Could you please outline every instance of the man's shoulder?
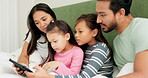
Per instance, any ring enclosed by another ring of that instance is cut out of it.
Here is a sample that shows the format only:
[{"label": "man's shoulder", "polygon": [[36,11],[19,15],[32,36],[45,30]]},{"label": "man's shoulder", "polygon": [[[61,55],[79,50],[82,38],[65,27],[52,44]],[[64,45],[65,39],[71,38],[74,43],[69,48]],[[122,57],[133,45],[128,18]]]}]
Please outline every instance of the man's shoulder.
[{"label": "man's shoulder", "polygon": [[135,30],[138,29],[136,30],[143,29],[148,29],[148,19],[147,18],[143,18],[138,17],[134,18],[134,19],[130,25],[131,25],[131,29]]},{"label": "man's shoulder", "polygon": [[148,22],[148,18],[145,18],[138,17],[134,18],[134,21],[139,22],[143,22],[141,21],[145,22]]}]

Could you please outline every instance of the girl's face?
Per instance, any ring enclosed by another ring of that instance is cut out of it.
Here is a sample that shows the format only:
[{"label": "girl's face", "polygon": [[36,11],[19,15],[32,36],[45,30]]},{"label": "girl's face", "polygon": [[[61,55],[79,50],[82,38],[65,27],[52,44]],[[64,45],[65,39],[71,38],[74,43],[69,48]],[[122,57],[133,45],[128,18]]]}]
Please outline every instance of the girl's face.
[{"label": "girl's face", "polygon": [[76,34],[75,35],[76,40],[78,44],[79,46],[80,44],[80,46],[85,44],[92,45],[96,43],[96,41],[94,37],[96,36],[96,32],[95,34],[94,30],[92,30],[86,25],[85,21],[82,21],[78,23],[75,27]]},{"label": "girl's face", "polygon": [[66,45],[70,42],[68,42],[69,38],[66,36],[69,34],[64,34],[66,35],[59,33],[52,33],[48,32],[47,35],[48,40],[51,44],[52,48],[57,52],[63,53],[67,51],[66,47],[68,46]]},{"label": "girl's face", "polygon": [[33,15],[34,22],[38,29],[43,32],[46,33],[46,28],[48,24],[49,24],[52,19],[53,21],[53,19],[50,14],[47,13],[43,11],[36,11]]}]

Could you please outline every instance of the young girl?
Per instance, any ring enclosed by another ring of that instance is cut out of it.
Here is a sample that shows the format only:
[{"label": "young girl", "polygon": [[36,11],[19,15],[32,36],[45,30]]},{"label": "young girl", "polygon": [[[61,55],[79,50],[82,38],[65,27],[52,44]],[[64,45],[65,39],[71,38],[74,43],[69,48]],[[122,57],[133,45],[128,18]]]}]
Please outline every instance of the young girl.
[{"label": "young girl", "polygon": [[55,72],[59,75],[75,75],[80,73],[80,71],[83,59],[83,53],[82,49],[77,46],[77,43],[72,32],[72,31],[67,23],[61,20],[56,20],[58,21],[53,21],[48,25],[46,35],[48,39],[49,43],[49,53],[50,51],[49,55],[50,59],[51,62],[46,63],[42,66],[46,71],[50,71],[54,69],[55,69],[54,72]]},{"label": "young girl", "polygon": [[100,25],[96,23],[97,15],[93,14],[82,14],[77,20],[75,26],[75,30],[76,32],[75,37],[78,44],[79,45],[85,50],[85,57],[83,62],[83,66],[81,70],[81,73],[73,76],[69,75],[70,76],[64,76],[54,75],[56,76],[47,73],[41,68],[39,66],[33,67],[38,70],[37,72],[33,73],[25,72],[28,77],[31,78],[38,78],[42,77],[55,78],[93,78],[91,77],[102,78],[106,77],[108,78],[112,78],[113,66],[112,55],[111,50],[106,40],[103,36],[102,34]]}]

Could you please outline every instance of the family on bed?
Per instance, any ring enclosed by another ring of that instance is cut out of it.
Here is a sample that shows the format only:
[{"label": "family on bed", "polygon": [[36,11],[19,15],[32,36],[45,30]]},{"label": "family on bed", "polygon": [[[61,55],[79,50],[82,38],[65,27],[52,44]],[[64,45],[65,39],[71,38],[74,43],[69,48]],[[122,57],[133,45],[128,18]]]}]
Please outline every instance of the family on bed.
[{"label": "family on bed", "polygon": [[[117,67],[120,71],[118,75],[114,78],[147,78],[148,68],[145,66],[148,66],[147,55],[148,57],[148,47],[147,45],[148,41],[148,37],[147,33],[148,29],[148,19],[142,18],[134,18],[130,13],[130,8],[133,0],[97,0],[96,5],[96,10],[97,14],[92,13],[88,14],[83,14],[77,18],[74,28],[75,33],[74,35],[68,23],[62,20],[58,20],[55,14],[51,8],[47,4],[43,3],[36,4],[31,10],[28,16],[27,24],[29,30],[26,36],[22,50],[19,56],[16,60],[19,63],[33,70],[33,72],[23,71],[18,67],[9,62],[9,58],[14,58],[11,54],[7,55],[6,53],[0,53],[0,60],[6,61],[0,64],[0,78],[32,78],[113,78],[114,66],[118,66]],[[113,42],[114,46],[114,50],[112,50],[104,36],[103,37],[102,31],[109,32],[113,30],[117,31],[117,35]],[[127,72],[126,70],[130,70]]]}]

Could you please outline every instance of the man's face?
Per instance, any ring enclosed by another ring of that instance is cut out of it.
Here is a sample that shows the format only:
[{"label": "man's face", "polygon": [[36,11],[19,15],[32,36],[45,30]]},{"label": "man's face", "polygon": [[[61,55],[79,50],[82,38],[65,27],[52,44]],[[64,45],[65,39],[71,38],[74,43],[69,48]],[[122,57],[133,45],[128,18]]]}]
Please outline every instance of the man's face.
[{"label": "man's face", "polygon": [[117,27],[116,17],[113,12],[113,11],[109,9],[110,3],[110,1],[97,1],[96,6],[96,11],[98,15],[97,19],[97,23],[99,23],[100,24],[102,29],[103,29],[104,32],[109,32],[113,30]]}]

